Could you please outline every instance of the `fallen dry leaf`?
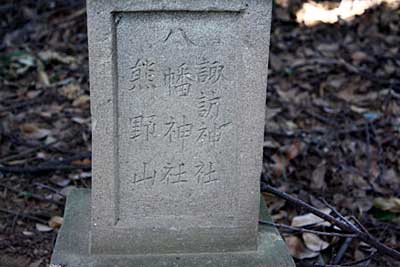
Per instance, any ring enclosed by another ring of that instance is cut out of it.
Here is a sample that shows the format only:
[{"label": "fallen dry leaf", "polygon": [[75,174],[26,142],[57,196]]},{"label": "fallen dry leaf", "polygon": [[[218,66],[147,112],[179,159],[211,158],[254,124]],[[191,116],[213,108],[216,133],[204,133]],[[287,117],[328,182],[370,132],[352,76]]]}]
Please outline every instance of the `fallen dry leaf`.
[{"label": "fallen dry leaf", "polygon": [[[311,213],[308,213],[308,214],[297,216],[293,218],[291,225],[295,227],[302,227],[312,225],[321,225],[328,226],[332,225],[328,222]],[[332,211],[328,208],[324,208],[326,209],[321,209],[320,211],[326,214],[330,214],[331,212]]]},{"label": "fallen dry leaf", "polygon": [[91,159],[86,158],[86,159],[72,161],[71,163],[74,165],[86,165],[91,164]]},{"label": "fallen dry leaf", "polygon": [[302,259],[313,258],[319,255],[319,252],[315,252],[310,250],[306,248],[301,239],[295,236],[285,237],[286,244],[292,256],[298,259]]},{"label": "fallen dry leaf", "polygon": [[30,99],[32,99],[38,97],[42,92],[41,90],[37,90],[35,91],[31,91],[27,92],[26,96]]},{"label": "fallen dry leaf", "polygon": [[321,238],[314,234],[310,233],[303,233],[302,235],[304,242],[305,246],[309,249],[315,252],[319,252],[329,247],[329,243],[321,239]]},{"label": "fallen dry leaf", "polygon": [[49,226],[37,223],[36,225],[36,229],[40,232],[49,232],[53,230],[53,228],[49,227]]},{"label": "fallen dry leaf", "polygon": [[375,198],[373,204],[376,208],[386,211],[388,211],[396,213],[400,213],[400,198],[392,197],[388,198],[384,198],[378,197],[380,198]]},{"label": "fallen dry leaf", "polygon": [[64,219],[62,217],[58,216],[54,216],[49,220],[48,225],[53,229],[57,229],[61,227],[64,221]]},{"label": "fallen dry leaf", "polygon": [[369,57],[368,56],[365,52],[359,51],[357,51],[353,53],[352,52],[351,57],[352,59],[354,64],[357,64],[364,60],[365,60]]},{"label": "fallen dry leaf", "polygon": [[47,74],[43,69],[39,69],[38,72],[38,77],[39,83],[45,86],[50,86],[50,83],[49,78]]},{"label": "fallen dry leaf", "polygon": [[301,141],[300,140],[296,140],[286,149],[285,150],[285,154],[287,158],[287,160],[291,160],[297,157],[300,153],[303,147],[303,145]]},{"label": "fallen dry leaf", "polygon": [[23,231],[23,233],[22,231],[23,235],[28,236],[32,236],[35,234],[33,232],[27,231]]},{"label": "fallen dry leaf", "polygon": [[76,99],[80,90],[80,88],[79,84],[74,83],[70,83],[61,89],[61,94],[67,98],[71,100]]},{"label": "fallen dry leaf", "polygon": [[91,172],[82,172],[79,174],[74,174],[70,176],[70,179],[74,180],[78,180],[83,179],[91,178],[92,176]]},{"label": "fallen dry leaf", "polygon": [[318,44],[317,48],[319,51],[326,52],[333,52],[338,50],[339,48],[339,44],[335,43],[323,43],[319,45]]},{"label": "fallen dry leaf", "polygon": [[264,147],[271,148],[277,148],[281,145],[279,143],[273,140],[266,140],[264,143]]},{"label": "fallen dry leaf", "polygon": [[88,119],[86,119],[78,117],[73,117],[71,120],[77,123],[82,125],[88,122]]},{"label": "fallen dry leaf", "polygon": [[324,190],[326,187],[327,186],[325,181],[326,167],[326,162],[324,161],[322,162],[321,162],[313,172],[312,175],[311,179],[311,183],[310,185],[312,189],[317,190]]},{"label": "fallen dry leaf", "polygon": [[28,138],[35,139],[41,139],[46,137],[50,135],[51,131],[47,129],[38,129],[38,130],[31,134],[32,135],[27,136]]},{"label": "fallen dry leaf", "polygon": [[40,84],[47,87],[48,86],[50,86],[50,80],[45,70],[44,64],[39,60],[36,60],[37,62],[38,81],[38,84]]},{"label": "fallen dry leaf", "polygon": [[87,95],[82,95],[78,97],[78,98],[74,100],[72,104],[74,107],[78,107],[83,108],[87,105],[89,104],[90,97]]},{"label": "fallen dry leaf", "polygon": [[41,139],[47,137],[49,134],[50,136],[51,131],[47,129],[40,128],[34,123],[25,123],[20,126],[20,129],[25,136],[30,139]]},{"label": "fallen dry leaf", "polygon": [[274,162],[274,164],[271,164],[271,166],[273,170],[274,176],[278,177],[282,175],[284,172],[288,164],[288,161],[283,157],[277,154],[276,154],[271,157]]},{"label": "fallen dry leaf", "polygon": [[270,120],[280,113],[283,110],[280,108],[274,108],[276,109],[268,108],[267,106],[266,111],[266,120]]},{"label": "fallen dry leaf", "polygon": [[41,51],[43,52],[39,52],[39,55],[40,59],[46,62],[53,61],[57,61],[66,64],[70,64],[75,62],[76,60],[74,57],[61,55],[57,52],[53,51]]},{"label": "fallen dry leaf", "polygon": [[30,134],[36,131],[39,128],[35,125],[37,124],[31,123],[25,123],[20,126],[21,131],[25,134]]}]

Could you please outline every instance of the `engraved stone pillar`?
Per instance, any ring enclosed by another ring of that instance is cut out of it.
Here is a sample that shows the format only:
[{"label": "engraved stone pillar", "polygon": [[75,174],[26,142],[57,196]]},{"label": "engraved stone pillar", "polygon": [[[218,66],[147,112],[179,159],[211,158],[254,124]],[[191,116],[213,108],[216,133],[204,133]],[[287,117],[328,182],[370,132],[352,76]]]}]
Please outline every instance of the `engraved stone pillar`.
[{"label": "engraved stone pillar", "polygon": [[88,0],[88,16],[93,146],[93,187],[91,192],[78,190],[69,197],[63,228],[58,238],[52,263],[73,266],[294,266],[276,229],[258,225],[259,216],[267,216],[260,209],[259,178],[261,173],[270,24],[272,0]]}]

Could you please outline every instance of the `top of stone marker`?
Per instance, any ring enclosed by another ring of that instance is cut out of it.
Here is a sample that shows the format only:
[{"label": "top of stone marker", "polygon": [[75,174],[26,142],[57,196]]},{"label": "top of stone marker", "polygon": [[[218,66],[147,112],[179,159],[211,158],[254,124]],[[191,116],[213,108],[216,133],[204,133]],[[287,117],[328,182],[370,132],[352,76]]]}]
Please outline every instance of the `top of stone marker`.
[{"label": "top of stone marker", "polygon": [[[106,10],[110,7],[112,8],[112,12],[123,12],[128,11],[128,12],[151,11],[209,11],[224,12],[222,11],[238,12],[246,10],[248,7],[247,1],[243,0],[177,0],[173,1],[169,0],[154,0],[150,1],[146,0],[115,0],[111,1],[107,0],[87,0],[87,5],[92,8],[97,6],[101,9]],[[263,0],[267,2],[272,0]]]}]

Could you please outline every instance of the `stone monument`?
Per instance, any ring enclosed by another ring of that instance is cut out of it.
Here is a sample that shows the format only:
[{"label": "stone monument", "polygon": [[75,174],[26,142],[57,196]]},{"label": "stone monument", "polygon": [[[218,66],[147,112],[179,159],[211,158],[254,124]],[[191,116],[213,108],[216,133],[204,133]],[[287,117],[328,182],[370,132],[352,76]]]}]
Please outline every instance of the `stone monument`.
[{"label": "stone monument", "polygon": [[268,56],[272,0],[87,0],[89,45],[93,144],[93,179],[92,190],[76,190],[69,196],[65,216],[65,222],[59,234],[52,260],[52,264],[65,264],[69,266],[259,266],[294,266],[292,261],[278,232],[270,227],[258,225],[260,215],[267,221],[263,200],[260,204],[259,179],[261,173]]}]

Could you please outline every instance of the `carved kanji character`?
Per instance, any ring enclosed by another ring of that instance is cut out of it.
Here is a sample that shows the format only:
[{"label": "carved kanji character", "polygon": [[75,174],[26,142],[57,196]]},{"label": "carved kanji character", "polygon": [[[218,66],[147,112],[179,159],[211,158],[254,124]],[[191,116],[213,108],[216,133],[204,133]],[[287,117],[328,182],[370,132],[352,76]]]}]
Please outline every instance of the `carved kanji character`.
[{"label": "carved kanji character", "polygon": [[198,112],[199,116],[203,118],[207,118],[213,115],[214,118],[217,118],[219,114],[219,106],[221,98],[222,97],[216,96],[215,97],[215,92],[212,91],[211,93],[207,94],[203,92],[201,92],[201,96],[197,98],[198,102]]},{"label": "carved kanji character", "polygon": [[189,70],[188,66],[184,63],[183,64],[179,66],[177,70],[175,71],[170,68],[168,70],[164,75],[164,80],[169,89],[169,94],[170,96],[174,94],[174,93],[179,96],[187,96],[190,94],[190,90],[192,86],[192,82],[194,81],[192,74]]},{"label": "carved kanji character", "polygon": [[183,115],[182,123],[177,123],[177,122],[174,117],[171,116],[169,121],[164,124],[168,126],[168,129],[164,136],[167,136],[170,142],[178,141],[182,143],[182,150],[184,149],[184,145],[185,139],[187,139],[191,136],[192,132],[193,124],[191,123],[187,123],[186,121],[186,117],[187,116]]},{"label": "carved kanji character", "polygon": [[221,78],[223,73],[224,67],[219,61],[214,61],[212,62],[206,59],[203,59],[198,65],[197,78],[199,83],[204,83],[208,82],[215,83]]},{"label": "carved kanji character", "polygon": [[129,119],[130,125],[130,138],[134,140],[138,139],[142,136],[144,136],[145,140],[148,141],[152,135],[153,136],[154,136],[156,129],[156,125],[155,121],[154,121],[156,117],[155,115],[147,116],[140,115]]},{"label": "carved kanji character", "polygon": [[161,178],[160,182],[164,182],[164,180],[167,184],[171,183],[173,184],[187,182],[186,178],[185,180],[186,171],[184,171],[184,168],[185,164],[181,162],[177,166],[173,166],[171,163],[167,163],[164,167],[165,172],[162,179]]},{"label": "carved kanji character", "polygon": [[207,142],[213,145],[221,141],[222,134],[224,128],[231,124],[230,122],[226,123],[219,125],[218,126],[215,122],[211,127],[204,125],[199,129],[198,128],[199,135],[197,139],[198,142]]},{"label": "carved kanji character", "polygon": [[136,63],[131,69],[131,76],[130,83],[131,81],[131,86],[128,91],[133,91],[147,89],[155,88],[154,80],[155,72],[155,68],[154,70],[155,63],[149,60],[143,60],[139,59]]},{"label": "carved kanji character", "polygon": [[143,170],[142,174],[138,175],[136,172],[134,175],[134,184],[136,184],[147,181],[151,181],[151,184],[154,185],[155,183],[156,178],[157,174],[157,171],[155,170],[149,172],[148,169],[148,163],[144,162],[143,163]]},{"label": "carved kanji character", "polygon": [[213,162],[208,162],[207,164],[203,164],[205,163],[201,161],[198,165],[194,166],[197,168],[197,171],[195,175],[198,183],[203,183],[205,184],[213,182],[218,180],[218,178],[214,175],[216,174],[216,170],[214,169]]}]

